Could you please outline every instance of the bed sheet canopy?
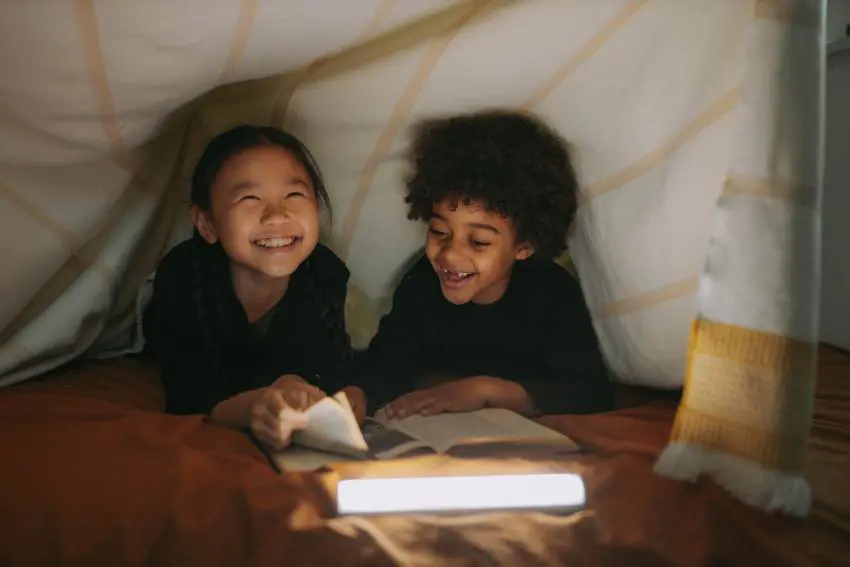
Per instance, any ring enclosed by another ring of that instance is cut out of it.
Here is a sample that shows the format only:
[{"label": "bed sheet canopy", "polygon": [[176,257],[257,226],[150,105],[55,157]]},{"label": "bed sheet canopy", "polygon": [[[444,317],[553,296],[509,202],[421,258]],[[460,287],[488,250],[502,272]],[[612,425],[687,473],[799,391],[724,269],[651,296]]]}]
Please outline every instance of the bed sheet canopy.
[{"label": "bed sheet canopy", "polygon": [[353,270],[348,324],[356,344],[366,344],[386,304],[399,269],[422,242],[423,228],[405,219],[402,194],[408,126],[423,117],[502,105],[534,111],[552,123],[572,144],[583,191],[569,251],[586,295],[607,361],[619,381],[668,388],[686,386],[671,444],[657,466],[662,473],[686,479],[707,471],[748,503],[805,514],[809,497],[801,471],[811,410],[817,329],[819,208],[821,179],[824,3],[816,0],[403,0],[290,0],[234,0],[229,2],[77,0],[73,2],[20,2],[4,4],[0,21],[0,133],[0,244],[6,256],[0,290],[0,386],[26,380],[82,353],[115,354],[138,348],[137,313],[146,280],[167,248],[188,235],[188,175],[206,140],[238,122],[269,123],[289,129],[304,139],[322,167],[332,198],[335,217],[324,238]]}]

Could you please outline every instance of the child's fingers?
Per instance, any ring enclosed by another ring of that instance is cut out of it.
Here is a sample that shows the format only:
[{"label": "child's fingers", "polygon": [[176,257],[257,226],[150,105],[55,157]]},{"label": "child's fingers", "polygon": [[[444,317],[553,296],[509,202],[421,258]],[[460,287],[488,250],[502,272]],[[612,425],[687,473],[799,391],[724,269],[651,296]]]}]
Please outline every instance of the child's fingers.
[{"label": "child's fingers", "polygon": [[279,390],[273,389],[267,393],[266,402],[263,406],[267,413],[273,416],[277,416],[281,411],[288,407],[287,403],[283,394]]},{"label": "child's fingers", "polygon": [[401,418],[419,413],[425,408],[431,405],[436,401],[436,397],[431,392],[422,392],[417,395],[411,395],[407,400],[399,400],[399,404],[395,405],[394,409],[397,417]]},{"label": "child's fingers", "polygon": [[409,408],[421,394],[418,391],[401,396],[386,406],[386,412],[387,418],[392,419],[399,418],[403,416]]},{"label": "child's fingers", "polygon": [[288,405],[302,412],[326,397],[325,392],[318,388],[307,384],[299,384],[281,391]]},{"label": "child's fingers", "polygon": [[263,423],[267,426],[273,427],[276,422],[276,416],[287,406],[282,397],[278,392],[270,391],[265,393],[262,399],[251,408],[251,413],[250,420],[252,425]]},{"label": "child's fingers", "polygon": [[400,414],[400,410],[405,407],[406,403],[407,396],[404,396],[391,402],[385,406],[384,411],[385,415],[387,419],[394,419],[398,418]]},{"label": "child's fingers", "polygon": [[282,435],[280,430],[263,424],[258,424],[252,427],[252,430],[256,438],[262,443],[274,450],[281,450],[288,446],[291,440],[290,435]]},{"label": "child's fingers", "polygon": [[301,391],[297,389],[286,389],[288,390],[282,391],[282,395],[288,407],[293,407],[299,409],[298,407],[300,394]]},{"label": "child's fingers", "polygon": [[308,423],[308,419],[305,414],[295,411],[288,407],[284,407],[275,415],[266,414],[251,424],[256,437],[269,446],[275,449],[282,449],[290,444],[292,432],[306,427]]},{"label": "child's fingers", "polygon": [[289,407],[298,411],[305,411],[310,405],[310,397],[307,391],[300,389],[294,389],[286,392],[284,395],[285,400]]},{"label": "child's fingers", "polygon": [[275,413],[270,413],[264,414],[259,422],[261,424],[265,427],[276,432],[282,430],[283,422],[281,415],[288,411],[288,405]]},{"label": "child's fingers", "polygon": [[294,394],[293,401],[294,402],[293,407],[303,411],[314,405],[326,397],[326,395],[321,389],[310,386],[300,389],[299,394]]},{"label": "child's fingers", "polygon": [[311,406],[328,396],[320,389],[316,387],[312,387],[307,391],[308,395],[308,401]]},{"label": "child's fingers", "polygon": [[308,416],[304,413],[296,411],[287,407],[278,415],[279,423],[281,428],[289,428],[290,432],[292,430],[303,429],[307,427],[309,420]]},{"label": "child's fingers", "polygon": [[434,415],[446,412],[450,410],[451,402],[445,399],[434,399],[431,404],[426,406],[422,408],[420,412],[422,416]]}]

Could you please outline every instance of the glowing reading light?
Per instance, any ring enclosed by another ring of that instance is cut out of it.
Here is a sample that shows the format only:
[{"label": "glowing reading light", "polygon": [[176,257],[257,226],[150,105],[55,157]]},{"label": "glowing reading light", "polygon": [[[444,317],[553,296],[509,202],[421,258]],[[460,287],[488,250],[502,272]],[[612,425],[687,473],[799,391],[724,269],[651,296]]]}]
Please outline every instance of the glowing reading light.
[{"label": "glowing reading light", "polygon": [[351,479],[340,481],[337,491],[337,512],[342,515],[417,512],[449,512],[524,509],[539,509],[565,511],[572,511],[583,508],[585,501],[585,488],[580,476],[573,474],[525,474],[485,476]]}]

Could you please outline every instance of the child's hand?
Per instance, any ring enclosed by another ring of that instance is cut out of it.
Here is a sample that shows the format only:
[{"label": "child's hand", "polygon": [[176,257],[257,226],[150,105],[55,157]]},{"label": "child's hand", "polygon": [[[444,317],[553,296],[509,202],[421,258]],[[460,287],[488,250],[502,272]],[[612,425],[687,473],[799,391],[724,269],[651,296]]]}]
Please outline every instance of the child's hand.
[{"label": "child's hand", "polygon": [[386,407],[385,414],[388,419],[402,418],[413,414],[432,415],[447,412],[463,412],[481,409],[487,405],[493,385],[487,377],[473,377],[445,382],[427,389],[419,390],[403,395],[392,402]]},{"label": "child's hand", "polygon": [[362,389],[356,386],[347,386],[341,390],[346,394],[348,399],[358,423],[358,424],[362,425],[366,415],[367,399]]},{"label": "child's hand", "polygon": [[290,444],[293,431],[305,428],[308,421],[307,416],[303,413],[296,411],[287,404],[281,391],[273,387],[265,388],[251,408],[250,428],[259,441],[275,450],[281,450]]},{"label": "child's hand", "polygon": [[533,409],[533,403],[527,391],[520,385],[514,382],[494,377],[484,376],[477,376],[443,383],[423,390],[415,391],[400,397],[386,407],[385,414],[388,419],[402,418],[410,415],[419,414],[426,416],[449,412],[461,412],[474,411],[488,406],[505,408],[520,413],[530,413]]},{"label": "child's hand", "polygon": [[314,404],[326,397],[326,393],[320,389],[310,384],[305,380],[299,376],[292,374],[286,374],[277,379],[270,387],[280,392],[288,406],[298,411],[305,411]]}]

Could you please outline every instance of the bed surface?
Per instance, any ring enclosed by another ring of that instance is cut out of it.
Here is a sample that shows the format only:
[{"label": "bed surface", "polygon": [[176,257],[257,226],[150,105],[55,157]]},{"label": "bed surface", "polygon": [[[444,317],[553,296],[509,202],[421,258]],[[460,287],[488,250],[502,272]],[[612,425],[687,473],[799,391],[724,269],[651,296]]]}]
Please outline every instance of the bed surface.
[{"label": "bed surface", "polygon": [[[652,464],[666,443],[676,402],[632,389],[622,396],[624,408],[604,415],[551,417],[543,420],[593,451],[575,458],[568,466],[582,473],[588,489],[588,510],[566,518],[532,513],[459,517],[330,518],[331,501],[328,490],[336,474],[292,474],[278,477],[258,450],[241,434],[205,423],[200,417],[179,417],[162,414],[163,397],[154,370],[133,359],[78,364],[0,392],[0,446],[3,456],[0,502],[0,565],[508,565],[847,565],[850,547],[850,355],[823,346],[809,461],[809,474],[815,497],[813,513],[803,522],[750,510],[707,480],[689,485],[653,475]],[[436,460],[424,459],[418,467],[443,466]]]}]

